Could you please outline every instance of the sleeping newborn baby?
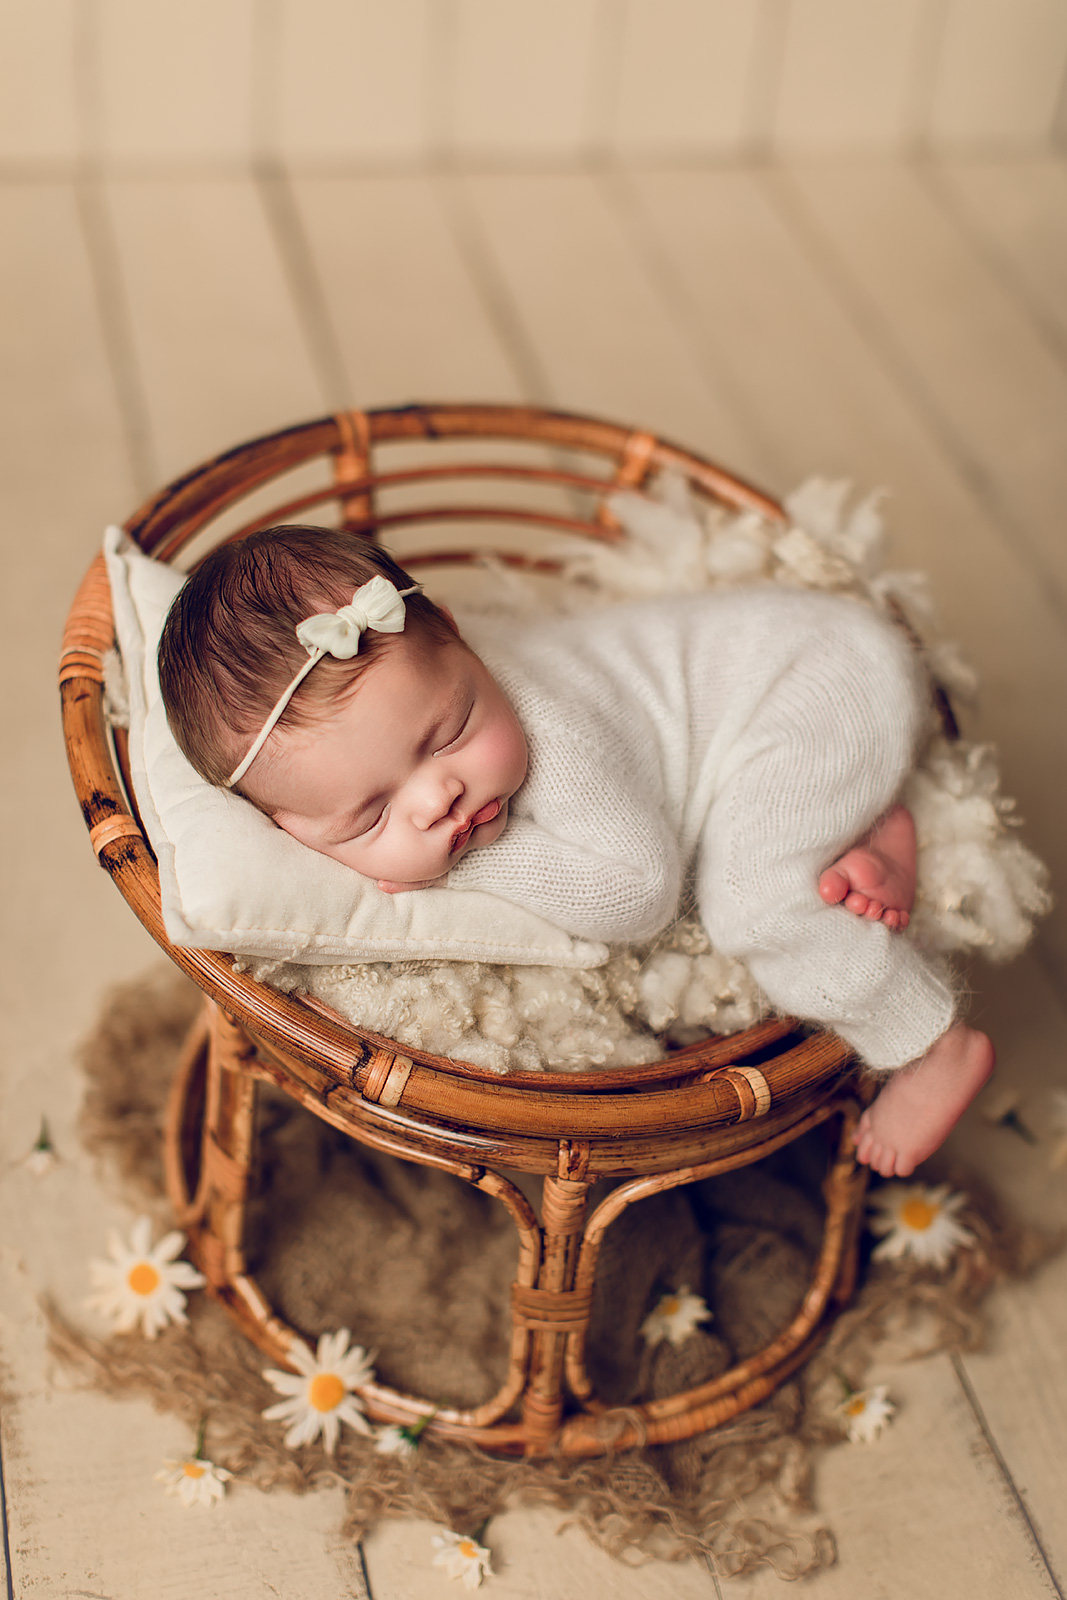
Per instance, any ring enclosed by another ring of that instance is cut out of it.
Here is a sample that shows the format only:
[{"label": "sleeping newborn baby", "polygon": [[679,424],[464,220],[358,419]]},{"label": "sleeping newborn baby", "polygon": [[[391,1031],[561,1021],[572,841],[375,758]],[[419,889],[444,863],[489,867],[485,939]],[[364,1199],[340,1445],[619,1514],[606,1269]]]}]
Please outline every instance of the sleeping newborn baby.
[{"label": "sleeping newborn baby", "polygon": [[612,942],[647,939],[673,920],[690,873],[702,922],[718,952],[743,959],[774,1007],[834,1030],[886,1081],[858,1127],[858,1157],[885,1176],[906,1176],[940,1144],[993,1070],[991,1041],[956,1018],[953,993],[903,932],[915,887],[915,836],[909,813],[896,803],[924,721],[925,690],[908,642],[890,623],[852,599],[767,584],[624,605],[575,616],[457,623],[384,553],[355,534],[285,526],[221,546],[192,575],[171,607],[159,649],[160,686],[176,741],[208,782],[238,791],[296,839],[396,893],[439,887],[486,890],[533,910],[573,935]]}]

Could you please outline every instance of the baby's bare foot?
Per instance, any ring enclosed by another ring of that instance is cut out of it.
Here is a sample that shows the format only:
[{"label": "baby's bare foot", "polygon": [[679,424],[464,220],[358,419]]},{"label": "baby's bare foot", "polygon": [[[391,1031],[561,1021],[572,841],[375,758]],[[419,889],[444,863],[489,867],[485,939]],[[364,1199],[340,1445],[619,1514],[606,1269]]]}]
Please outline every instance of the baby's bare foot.
[{"label": "baby's bare foot", "polygon": [[882,920],[891,930],[907,928],[915,891],[916,847],[914,823],[906,808],[898,805],[885,815],[864,839],[823,872],[819,880],[819,894],[828,904],[841,904],[852,913],[873,921]]},{"label": "baby's bare foot", "polygon": [[918,1063],[893,1073],[859,1121],[856,1135],[857,1159],[885,1177],[906,1177],[941,1145],[956,1122],[989,1078],[994,1066],[994,1049],[987,1036],[959,1022],[944,1034]]}]

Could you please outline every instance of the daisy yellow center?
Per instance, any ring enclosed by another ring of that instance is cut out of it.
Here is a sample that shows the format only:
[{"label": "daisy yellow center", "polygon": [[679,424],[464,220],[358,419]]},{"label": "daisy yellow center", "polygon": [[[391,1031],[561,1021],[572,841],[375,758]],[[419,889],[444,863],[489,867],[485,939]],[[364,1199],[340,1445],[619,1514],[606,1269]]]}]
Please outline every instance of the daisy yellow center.
[{"label": "daisy yellow center", "polygon": [[853,1398],[848,1402],[846,1410],[849,1416],[857,1416],[862,1414],[866,1407],[866,1401],[861,1397],[858,1396]]},{"label": "daisy yellow center", "polygon": [[335,1373],[320,1373],[313,1378],[309,1386],[308,1395],[309,1404],[316,1410],[324,1413],[334,1410],[344,1397],[346,1390],[341,1379]]},{"label": "daisy yellow center", "polygon": [[128,1286],[133,1293],[143,1296],[147,1296],[153,1294],[159,1286],[161,1281],[160,1274],[156,1267],[146,1261],[140,1261],[131,1268],[127,1277]]},{"label": "daisy yellow center", "polygon": [[195,1461],[190,1461],[183,1462],[182,1469],[185,1476],[191,1479],[198,1479],[202,1477],[205,1471],[204,1467]]},{"label": "daisy yellow center", "polygon": [[680,1303],[678,1297],[669,1297],[663,1301],[661,1309],[663,1315],[674,1316],[679,1310]]},{"label": "daisy yellow center", "polygon": [[457,1547],[458,1551],[467,1559],[476,1559],[478,1556],[478,1548],[474,1541],[468,1538],[460,1541]]},{"label": "daisy yellow center", "polygon": [[939,1211],[938,1207],[920,1198],[913,1198],[904,1203],[900,1209],[900,1219],[908,1228],[918,1232],[927,1230],[935,1220]]}]

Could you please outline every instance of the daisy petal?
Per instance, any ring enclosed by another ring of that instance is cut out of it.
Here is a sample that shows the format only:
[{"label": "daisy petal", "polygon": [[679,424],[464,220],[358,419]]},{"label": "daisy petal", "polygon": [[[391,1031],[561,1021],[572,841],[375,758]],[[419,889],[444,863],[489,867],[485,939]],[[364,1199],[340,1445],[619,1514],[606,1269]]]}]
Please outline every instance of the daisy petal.
[{"label": "daisy petal", "polygon": [[133,1253],[138,1256],[143,1256],[149,1254],[151,1237],[151,1219],[146,1215],[142,1214],[136,1220],[131,1230],[130,1241],[130,1247]]}]

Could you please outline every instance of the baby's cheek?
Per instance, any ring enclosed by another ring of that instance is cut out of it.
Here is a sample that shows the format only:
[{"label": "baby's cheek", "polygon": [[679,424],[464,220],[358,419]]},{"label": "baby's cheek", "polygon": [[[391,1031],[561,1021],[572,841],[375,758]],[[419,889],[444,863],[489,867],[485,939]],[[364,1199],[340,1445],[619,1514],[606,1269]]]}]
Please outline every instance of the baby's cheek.
[{"label": "baby's cheek", "polygon": [[498,780],[496,787],[514,789],[520,784],[525,773],[527,758],[526,742],[519,725],[503,721],[487,733],[484,748],[484,764],[487,769],[491,769]]}]

